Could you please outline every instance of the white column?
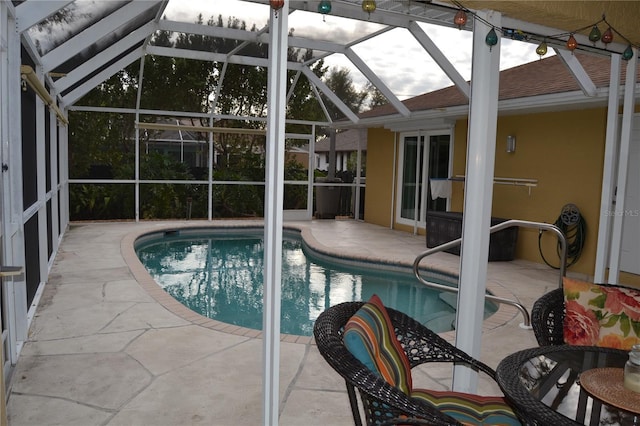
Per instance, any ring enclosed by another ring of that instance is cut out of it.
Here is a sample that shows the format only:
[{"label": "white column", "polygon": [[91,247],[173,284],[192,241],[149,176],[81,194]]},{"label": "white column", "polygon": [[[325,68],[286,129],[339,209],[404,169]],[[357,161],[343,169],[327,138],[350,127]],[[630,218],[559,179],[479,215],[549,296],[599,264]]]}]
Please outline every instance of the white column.
[{"label": "white column", "polygon": [[[419,130],[417,133],[416,154],[415,165],[415,176],[414,183],[415,187],[414,192],[414,210],[413,233],[415,235],[417,235],[419,217],[421,212],[420,207],[420,201],[425,197],[421,197],[420,190],[421,177],[424,178],[424,176],[421,176],[421,170],[420,166],[422,158],[421,143],[422,132]],[[428,164],[424,165],[424,170],[428,170]]]},{"label": "white column", "polygon": [[[45,115],[49,115],[49,120],[51,120],[51,112],[38,95],[36,98],[36,112],[35,116],[36,136],[37,194],[37,199],[35,203],[38,210],[34,215],[38,220],[38,249],[40,260],[40,281],[38,287],[45,282],[48,275],[48,240],[46,198],[46,156],[45,154],[46,144],[45,140],[46,134],[51,129],[45,127]],[[44,74],[41,67],[37,66],[36,74],[44,87],[45,85]]]},{"label": "white column", "polygon": [[289,0],[285,0],[284,7],[278,12],[271,10],[268,81],[268,110],[266,152],[264,255],[263,352],[263,425],[278,426],[279,384],[281,281],[284,173],[284,156],[285,126],[287,41]]},{"label": "white column", "polygon": [[606,139],[603,167],[603,174],[600,210],[594,278],[594,282],[603,283],[605,279],[611,232],[611,217],[613,209],[612,200],[613,202],[616,165],[616,155],[618,144],[618,115],[620,84],[621,54],[611,54],[611,62],[607,118]]},{"label": "white column", "polygon": [[617,283],[619,278],[620,266],[620,257],[622,241],[622,229],[624,217],[624,209],[629,163],[629,157],[631,134],[633,123],[635,99],[635,85],[638,60],[637,61],[638,49],[633,48],[633,57],[627,62],[621,133],[616,198],[615,211],[613,219],[613,226],[610,251],[609,266],[608,283]]},{"label": "white column", "polygon": [[[49,162],[50,166],[51,196],[51,220],[52,226],[50,231],[52,236],[53,251],[49,266],[52,267],[56,251],[57,252],[60,240],[59,219],[59,175],[58,171],[59,143],[58,139],[59,135],[57,116],[53,113],[51,116],[49,131],[51,135],[50,140],[50,155]],[[56,100],[56,93],[52,91],[51,96]]]},{"label": "white column", "polygon": [[315,148],[316,126],[312,124],[312,129],[311,134],[308,139],[308,171],[307,177],[308,181],[307,188],[307,211],[306,216],[308,220],[311,220],[313,216],[313,204],[314,182],[314,171],[316,167]]},{"label": "white column", "polygon": [[[140,130],[136,125],[135,136],[135,150],[134,171],[135,187],[134,194],[135,202],[134,206],[135,212],[135,218],[136,222],[140,222],[140,164],[141,160],[140,153]],[[146,58],[144,54],[140,59],[138,88],[136,96],[136,101],[135,122],[140,123],[140,118],[141,96],[143,88],[145,63]]]},{"label": "white column", "polygon": [[[59,202],[61,207],[60,211],[61,219],[60,227],[63,231],[66,231],[69,221],[69,190],[68,151],[68,126],[60,127],[58,146],[60,154],[59,159],[60,181],[61,188],[60,189],[60,198]],[[68,114],[68,110],[64,112]]]},{"label": "white column", "polygon": [[[492,27],[487,25],[484,20],[500,28],[501,14],[490,11],[477,13],[483,22],[475,18],[473,36],[472,71],[465,187],[460,276],[460,287],[457,311],[456,346],[478,359],[480,352],[487,270],[495,156],[500,50],[500,38],[497,45],[490,48],[485,41],[485,37]],[[464,366],[455,366],[453,386],[455,391],[476,392],[478,377],[474,371]]]},{"label": "white column", "polygon": [[[213,179],[214,157],[214,151],[215,149],[213,132],[209,132],[209,137],[208,144],[209,148],[207,164],[208,173],[207,176],[208,181],[207,185],[208,197],[208,219],[210,222],[213,218]],[[214,120],[212,115],[209,120],[209,126],[213,127]]]},{"label": "white column", "polygon": [[[7,204],[3,206],[5,216],[4,253],[7,262],[14,266],[25,266],[24,222],[22,153],[21,98],[22,94],[20,69],[21,63],[21,46],[20,35],[13,29],[16,21],[10,16],[7,37],[7,94],[7,99],[15,100],[15,104],[8,106],[8,155],[3,158],[10,168],[3,174],[3,179],[8,179],[9,192],[3,200]],[[5,294],[8,298],[12,299],[13,311],[8,312],[10,317],[8,326],[12,335],[12,346],[10,352],[10,362],[15,365],[22,343],[28,338],[27,309],[27,295],[25,274],[13,279],[13,283]]]}]

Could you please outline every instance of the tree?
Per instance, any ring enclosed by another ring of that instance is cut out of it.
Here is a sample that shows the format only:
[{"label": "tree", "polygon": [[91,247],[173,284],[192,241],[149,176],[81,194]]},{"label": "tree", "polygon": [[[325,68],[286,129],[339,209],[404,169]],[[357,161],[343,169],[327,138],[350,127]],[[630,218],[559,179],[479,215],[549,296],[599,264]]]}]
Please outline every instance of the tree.
[{"label": "tree", "polygon": [[[368,94],[366,90],[358,91],[355,87],[349,69],[343,67],[341,68],[335,68],[330,71],[326,81],[327,85],[331,91],[339,97],[348,108],[357,113],[361,111]],[[335,104],[323,96],[325,100],[325,104],[332,120],[336,120],[343,117],[342,113]]]},{"label": "tree", "polygon": [[[355,112],[360,112],[364,102],[368,95],[367,91],[357,91],[353,83],[350,72],[347,68],[336,68],[331,70],[327,79],[326,84],[343,102],[350,109]],[[336,130],[332,128],[327,131],[330,140],[329,161],[328,177],[330,180],[334,178],[336,169],[335,158]],[[336,105],[327,100],[325,103],[331,119],[336,120],[342,117],[342,113]]]},{"label": "tree", "polygon": [[[219,95],[215,101],[215,113],[225,116],[267,116],[267,68],[261,67],[148,55],[144,59],[144,76],[141,89],[141,107],[156,110],[210,112],[210,94],[217,91]],[[104,166],[114,179],[130,179],[134,178],[135,152],[135,126],[133,114],[73,112],[70,136],[70,174],[72,178],[89,177],[96,165]],[[219,160],[214,171],[214,180],[259,181],[264,179],[264,136],[249,134],[215,134],[214,144]],[[132,185],[91,185],[87,187],[72,185],[72,203],[76,203],[76,218],[132,218],[134,214]],[[145,218],[162,217],[184,217],[184,200],[189,199],[206,211],[208,191],[185,185],[155,184],[142,186],[141,209]],[[243,44],[237,40],[193,34],[179,34],[175,37],[163,30],[154,35],[151,44],[158,46],[223,53],[235,51],[239,54],[264,58],[268,57],[268,46],[261,43]],[[84,105],[135,107],[139,83],[140,63],[134,63],[97,87],[81,100]],[[218,186],[214,198],[214,211],[217,216],[261,215],[264,201],[263,187]],[[140,131],[140,175],[142,179],[166,179],[190,180],[196,171],[180,168],[176,158],[147,150],[149,141],[156,138],[160,131]],[[321,119],[323,112],[313,94],[309,81],[303,76],[297,80],[288,110],[290,118]],[[218,127],[260,128],[265,124],[255,120],[236,120],[222,119],[213,124]],[[289,61],[310,61],[313,57],[312,51],[289,48]],[[141,121],[168,121],[174,123],[180,118],[141,115]],[[234,18],[225,23],[229,28],[246,30],[246,23]],[[322,78],[326,70],[321,61],[313,67],[315,74]],[[207,20],[207,25],[223,27],[222,17]],[[209,125],[209,119],[191,118],[191,124]],[[208,141],[209,133],[201,132],[195,135],[203,142]],[[162,207],[158,209],[149,204],[162,199]],[[289,73],[289,88],[293,83],[296,74]],[[196,23],[204,24],[200,15]],[[297,167],[290,162],[285,167]]]},{"label": "tree", "polygon": [[388,99],[384,96],[380,90],[370,82],[368,82],[365,87],[364,91],[367,92],[367,97],[368,101],[367,106],[368,109],[372,109],[379,106],[385,105],[389,103]]}]

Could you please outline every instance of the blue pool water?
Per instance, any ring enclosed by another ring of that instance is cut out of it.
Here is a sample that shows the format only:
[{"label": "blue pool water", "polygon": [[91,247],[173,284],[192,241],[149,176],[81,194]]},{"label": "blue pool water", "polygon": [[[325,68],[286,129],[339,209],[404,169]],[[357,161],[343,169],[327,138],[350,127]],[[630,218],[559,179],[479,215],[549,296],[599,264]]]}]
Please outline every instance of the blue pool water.
[{"label": "blue pool water", "polygon": [[[181,303],[204,316],[224,322],[258,330],[262,330],[263,272],[263,229],[236,228],[232,229],[193,229],[151,234],[136,241],[137,255],[149,273],[161,287]],[[419,284],[411,273],[386,270],[375,264],[362,264],[355,266],[314,253],[305,248],[298,233],[288,231],[284,233],[282,266],[281,333],[308,336],[312,335],[314,321],[327,307],[346,301],[365,300],[377,293],[386,305],[402,311],[438,332],[451,331],[455,318],[455,294],[436,291]],[[441,276],[436,282],[445,284],[453,282],[452,277]],[[485,316],[495,312],[495,306],[487,304]]]}]

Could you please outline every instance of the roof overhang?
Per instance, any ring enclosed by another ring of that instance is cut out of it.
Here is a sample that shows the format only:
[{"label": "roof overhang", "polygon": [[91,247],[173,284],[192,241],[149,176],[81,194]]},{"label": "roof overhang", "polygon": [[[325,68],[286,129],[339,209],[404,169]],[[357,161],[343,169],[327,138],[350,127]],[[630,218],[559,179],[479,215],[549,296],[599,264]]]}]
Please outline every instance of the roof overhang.
[{"label": "roof overhang", "polygon": [[[361,119],[357,125],[344,121],[335,123],[335,127],[340,129],[355,128],[384,128],[396,132],[443,129],[453,126],[457,120],[467,119],[469,111],[469,105],[460,105],[456,106],[419,111],[413,111],[410,118],[397,114]],[[609,92],[608,88],[598,88],[592,96],[585,97],[583,91],[576,91],[503,100],[498,102],[498,112],[499,116],[552,112],[603,107],[607,106]],[[636,85],[636,93],[640,94],[640,85]]]}]

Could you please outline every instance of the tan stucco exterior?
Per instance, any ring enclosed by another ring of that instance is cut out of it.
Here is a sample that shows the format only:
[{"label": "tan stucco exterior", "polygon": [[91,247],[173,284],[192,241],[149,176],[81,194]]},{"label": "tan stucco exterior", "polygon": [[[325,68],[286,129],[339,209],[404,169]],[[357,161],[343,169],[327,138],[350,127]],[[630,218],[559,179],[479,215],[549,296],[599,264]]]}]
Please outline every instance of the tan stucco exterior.
[{"label": "tan stucco exterior", "polygon": [[[494,177],[537,179],[537,186],[530,189],[523,186],[494,184],[492,216],[541,222],[554,223],[566,203],[573,203],[578,207],[587,225],[585,244],[580,258],[568,271],[591,277],[594,272],[598,227],[601,213],[600,205],[606,124],[606,108],[506,116],[498,118],[497,139]],[[369,135],[367,190],[365,209],[365,221],[386,226],[390,226],[392,209],[387,206],[395,203],[392,194],[393,164],[398,165],[399,158],[393,152],[395,134],[385,130],[371,128]],[[467,127],[467,120],[460,120],[455,124],[454,141],[454,152],[452,176],[465,174]],[[520,229],[516,257],[542,263],[538,242],[539,234],[536,230]],[[560,263],[556,251],[556,239],[550,235],[542,235],[542,251],[551,264]],[[450,211],[462,211],[464,186],[463,182],[454,182]],[[640,286],[640,276],[622,273],[621,282]],[[516,135],[516,152],[506,153],[507,135]],[[397,224],[394,218],[393,227],[412,233],[413,228]]]},{"label": "tan stucco exterior", "polygon": [[393,174],[394,164],[394,133],[384,129],[377,128],[368,130],[367,142],[368,146],[366,163],[367,169],[365,207],[364,220],[367,222],[389,227],[392,225],[391,208],[393,196],[394,178]]}]

